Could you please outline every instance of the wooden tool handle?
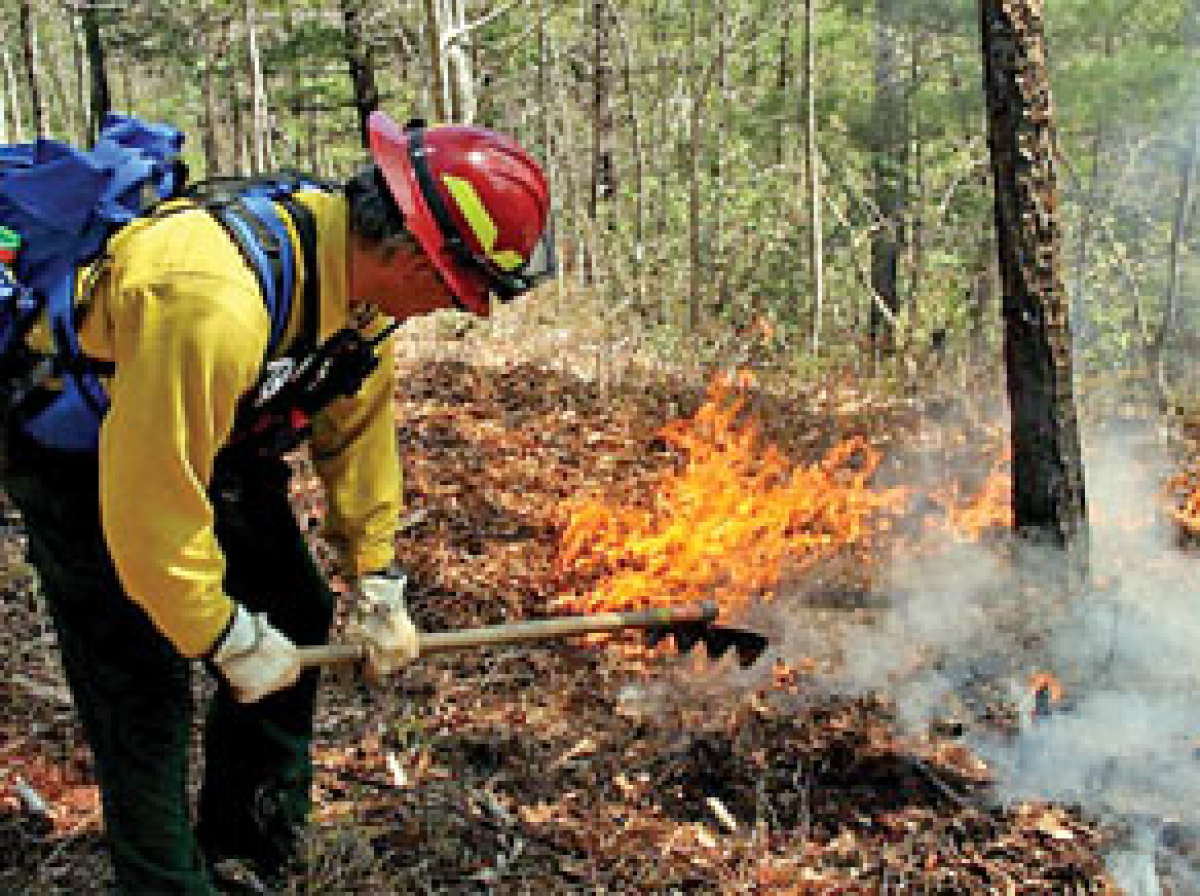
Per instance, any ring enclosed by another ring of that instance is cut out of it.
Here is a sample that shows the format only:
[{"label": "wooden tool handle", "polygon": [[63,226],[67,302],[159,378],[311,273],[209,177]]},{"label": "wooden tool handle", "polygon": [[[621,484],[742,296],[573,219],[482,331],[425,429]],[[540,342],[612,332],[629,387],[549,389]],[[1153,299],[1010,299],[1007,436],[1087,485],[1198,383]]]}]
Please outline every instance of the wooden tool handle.
[{"label": "wooden tool handle", "polygon": [[[686,623],[705,623],[715,621],[718,612],[715,603],[707,603],[686,607],[667,607],[628,612],[603,613],[562,617],[444,632],[423,633],[419,634],[419,656],[425,656],[447,651],[491,645],[504,645],[631,628],[645,628]],[[364,658],[363,647],[351,644],[331,644],[299,648],[301,665],[305,668],[359,661]]]}]

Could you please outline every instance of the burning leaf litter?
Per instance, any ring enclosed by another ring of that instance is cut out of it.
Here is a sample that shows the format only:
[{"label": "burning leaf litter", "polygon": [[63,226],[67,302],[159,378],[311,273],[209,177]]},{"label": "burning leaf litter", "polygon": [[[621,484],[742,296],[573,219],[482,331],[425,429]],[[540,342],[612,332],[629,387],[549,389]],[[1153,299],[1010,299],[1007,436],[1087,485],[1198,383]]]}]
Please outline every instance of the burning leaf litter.
[{"label": "burning leaf litter", "polygon": [[588,585],[586,592],[561,597],[561,604],[583,611],[624,608],[716,598],[725,612],[734,615],[753,599],[768,599],[785,570],[794,576],[841,550],[863,550],[882,529],[881,518],[903,507],[905,490],[869,488],[882,456],[860,437],[841,441],[819,463],[791,465],[775,445],[762,444],[756,423],[742,418],[749,379],[718,378],[694,419],[670,422],[658,435],[684,455],[680,470],[669,472],[652,486],[652,506],[620,505],[597,498],[574,503],[563,533],[560,566],[564,581],[581,580]]},{"label": "burning leaf litter", "polygon": [[[459,891],[483,886],[497,892],[928,892],[1115,893],[1103,857],[1118,835],[1070,806],[1030,798],[1006,807],[990,800],[998,766],[982,762],[960,739],[910,732],[891,697],[826,692],[819,664],[803,652],[782,654],[755,679],[731,679],[678,660],[561,647],[456,655],[417,665],[389,692],[371,695],[337,684],[319,720],[317,792],[322,811],[311,845],[311,892]],[[875,569],[911,486],[879,487],[885,445],[913,422],[862,401],[857,417],[805,419],[802,403],[753,397],[780,438],[765,439],[743,414],[748,384],[708,394],[656,378],[608,390],[539,368],[478,369],[447,361],[405,371],[399,417],[413,518],[398,542],[414,573],[413,610],[423,628],[450,628],[555,613],[565,579],[581,609],[595,593],[619,605],[652,570],[662,573],[651,593],[660,598],[724,597],[730,610],[769,601],[782,608],[787,583],[804,573],[831,589],[858,590],[857,574]],[[93,815],[82,839],[71,828],[42,840],[0,808],[0,839],[12,846],[0,886],[26,892],[63,885],[79,895],[102,890]],[[0,734],[6,745],[35,731],[3,758],[35,786],[44,784],[33,757],[79,746],[70,719],[30,727],[47,706],[6,686],[11,711]],[[613,520],[616,529],[575,527],[564,555],[557,554],[566,501],[579,494],[594,494],[592,523]],[[0,657],[3,670],[55,683],[42,653]],[[5,600],[8,630],[17,634],[37,625],[35,606]],[[695,560],[704,575],[653,566],[647,547],[654,543],[677,561]],[[990,695],[970,723],[1003,717],[1002,695]],[[813,457],[813,428],[837,429],[826,450]],[[296,492],[300,509],[317,499],[303,476]],[[721,552],[749,551],[753,560],[725,566]],[[735,525],[723,529],[704,513],[724,513]],[[759,495],[775,502],[768,513],[753,503]],[[626,534],[636,549],[621,547],[614,533]]]}]

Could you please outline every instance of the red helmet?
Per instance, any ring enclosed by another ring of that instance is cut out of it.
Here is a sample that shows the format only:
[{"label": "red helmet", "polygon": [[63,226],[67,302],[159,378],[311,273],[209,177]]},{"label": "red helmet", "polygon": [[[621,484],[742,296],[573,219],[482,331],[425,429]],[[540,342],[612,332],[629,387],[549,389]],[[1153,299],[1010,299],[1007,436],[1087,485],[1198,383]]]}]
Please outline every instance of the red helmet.
[{"label": "red helmet", "polygon": [[375,111],[369,118],[370,151],[405,219],[406,226],[439,271],[461,309],[486,316],[491,293],[505,302],[523,293],[554,272],[555,262],[548,187],[540,166],[509,137],[483,128],[460,126],[425,127],[417,121],[402,129],[383,112]]}]

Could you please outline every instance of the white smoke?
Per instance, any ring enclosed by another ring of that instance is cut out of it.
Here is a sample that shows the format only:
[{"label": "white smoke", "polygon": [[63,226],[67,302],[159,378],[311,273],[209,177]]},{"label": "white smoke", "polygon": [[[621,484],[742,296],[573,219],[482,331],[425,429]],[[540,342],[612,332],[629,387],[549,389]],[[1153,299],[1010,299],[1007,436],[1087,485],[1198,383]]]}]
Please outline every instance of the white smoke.
[{"label": "white smoke", "polygon": [[[1092,568],[1096,585],[1086,593],[1062,600],[1047,586],[1056,557],[1023,556],[1018,564],[994,549],[959,544],[899,563],[878,587],[890,606],[869,622],[859,618],[841,629],[838,667],[830,684],[843,691],[883,693],[894,700],[900,722],[920,733],[935,719],[971,717],[972,703],[1004,698],[1021,712],[1016,736],[969,724],[963,741],[991,768],[996,796],[1003,804],[1040,799],[1074,806],[1130,831],[1110,860],[1110,872],[1132,895],[1160,893],[1158,870],[1169,865],[1173,880],[1198,884],[1195,869],[1163,846],[1163,826],[1200,826],[1200,577],[1196,564],[1173,540],[1172,524],[1162,516],[1160,472],[1170,467],[1145,437],[1133,440],[1100,439],[1087,451],[1088,495],[1092,518]],[[1065,697],[1049,716],[1032,721],[1031,675],[1049,671],[1064,684]],[[820,647],[816,634],[790,632],[783,646],[785,660]]]}]

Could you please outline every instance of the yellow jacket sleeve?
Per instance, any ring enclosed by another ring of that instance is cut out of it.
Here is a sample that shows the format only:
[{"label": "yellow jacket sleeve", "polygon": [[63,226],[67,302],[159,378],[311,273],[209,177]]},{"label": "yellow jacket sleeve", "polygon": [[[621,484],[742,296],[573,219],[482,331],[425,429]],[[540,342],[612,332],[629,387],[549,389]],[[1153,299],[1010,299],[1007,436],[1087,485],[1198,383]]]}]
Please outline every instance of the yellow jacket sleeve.
[{"label": "yellow jacket sleeve", "polygon": [[239,400],[258,380],[270,324],[253,275],[213,223],[198,217],[193,222],[177,220],[166,243],[153,237],[139,241],[110,272],[106,301],[93,331],[117,367],[109,387],[110,407],[101,427],[99,455],[102,520],[106,542],[125,589],[184,656],[197,656],[209,649],[228,621],[233,604],[222,588],[226,562],[214,533],[214,513],[207,494],[216,454],[232,429]]},{"label": "yellow jacket sleeve", "polygon": [[323,535],[337,551],[349,574],[360,574],[385,567],[395,558],[394,536],[402,500],[402,478],[396,435],[394,400],[396,381],[393,339],[388,339],[376,349],[381,361],[356,395],[331,404],[314,422],[312,457],[325,489],[328,508]]},{"label": "yellow jacket sleeve", "polygon": [[[79,338],[89,356],[114,361],[116,372],[109,384],[110,406],[100,433],[100,497],[105,539],[125,589],[184,656],[206,653],[227,623],[234,605],[223,589],[225,558],[215,535],[213,508],[207,496],[215,458],[231,432],[240,400],[258,382],[271,325],[254,276],[219,226],[205,213],[197,211],[171,215],[156,223],[134,222],[110,243],[112,263],[101,278]],[[354,573],[383,567],[392,560],[401,486],[393,407],[395,376],[392,342],[377,348],[382,361],[357,394],[331,405],[314,421],[313,458],[326,490],[328,535]],[[319,220],[320,339],[348,324],[344,201],[339,195],[302,195]]]}]

